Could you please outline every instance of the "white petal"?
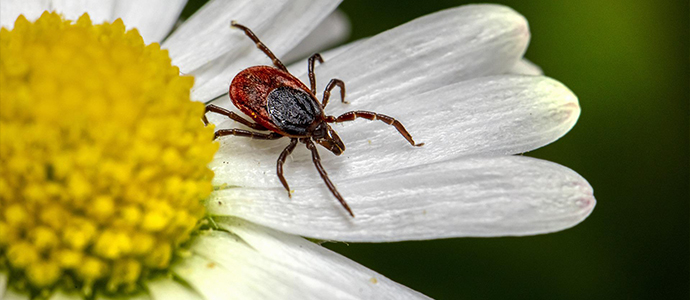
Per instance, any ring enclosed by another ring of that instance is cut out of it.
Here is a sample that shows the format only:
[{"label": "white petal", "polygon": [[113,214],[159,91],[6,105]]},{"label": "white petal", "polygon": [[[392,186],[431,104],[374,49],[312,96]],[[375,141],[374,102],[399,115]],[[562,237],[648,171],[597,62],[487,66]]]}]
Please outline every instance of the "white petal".
[{"label": "white petal", "polygon": [[117,2],[114,0],[54,0],[52,2],[53,9],[62,14],[63,14],[66,19],[75,20],[77,19],[87,11],[94,25],[106,21],[112,21],[115,8]]},{"label": "white petal", "polygon": [[298,59],[305,58],[320,50],[327,49],[346,40],[350,33],[351,26],[346,14],[339,10],[336,10],[325,19],[305,38],[300,43],[281,58],[282,62],[290,62]]},{"label": "white petal", "polygon": [[187,0],[175,0],[171,1],[159,0],[138,1],[134,0],[42,0],[3,0],[0,16],[3,27],[12,28],[15,19],[21,13],[31,21],[37,19],[44,10],[60,12],[66,19],[76,20],[87,11],[93,23],[97,24],[106,21],[113,21],[118,18],[122,18],[128,29],[137,28],[144,39],[146,43],[157,42],[163,39],[173,26],[185,4]]},{"label": "white petal", "polygon": [[19,292],[14,289],[7,289],[0,299],[5,300],[28,300],[30,299],[28,294],[23,293]]},{"label": "white petal", "polygon": [[[377,102],[404,96],[414,95],[463,80],[493,74],[501,74],[507,71],[522,57],[529,40],[529,30],[525,18],[508,7],[494,5],[469,5],[442,11],[422,17],[368,39],[361,43],[334,57],[330,57],[316,68],[318,90],[322,91],[330,78],[338,78],[343,80],[347,88],[347,100],[352,103],[352,107],[366,101]],[[308,82],[306,74],[300,77],[304,82]]]},{"label": "white petal", "polygon": [[147,282],[146,284],[152,299],[155,300],[172,300],[176,299],[191,300],[200,300],[205,299],[190,287],[170,278],[160,278]]},{"label": "white petal", "polygon": [[50,9],[52,0],[2,0],[0,3],[0,24],[1,26],[11,30],[17,17],[22,14],[30,21],[36,20],[46,10]]},{"label": "white petal", "polygon": [[229,219],[219,223],[227,232],[214,232],[197,237],[191,248],[196,254],[182,261],[179,265],[174,267],[174,271],[208,299],[290,299],[429,299],[424,296],[392,281],[383,276],[331,251],[298,237],[284,234],[235,219]]},{"label": "white petal", "polygon": [[[228,269],[217,264],[214,258],[206,258],[198,255],[190,254],[173,266],[172,270],[176,275],[201,294],[204,299],[212,300],[219,299],[240,299],[240,294],[247,299],[253,299],[241,290],[237,290],[235,286],[241,287],[248,279],[241,275],[241,269]],[[231,248],[227,248],[228,252],[234,250]]]},{"label": "white petal", "polygon": [[[403,97],[415,96],[422,92],[467,79],[493,74],[507,73],[522,56],[529,40],[529,32],[526,20],[510,8],[494,5],[468,5],[435,13],[415,20],[375,36],[342,46],[322,54],[326,63],[317,65],[316,70],[318,91],[322,91],[330,78],[338,78],[345,81],[348,102],[354,103],[391,101]],[[289,68],[293,74],[302,74],[302,81],[307,83],[306,61],[294,64]],[[232,106],[228,97],[224,96],[214,103],[228,108]],[[337,91],[333,97],[337,102]],[[232,78],[227,78],[228,85]]]},{"label": "white petal", "polygon": [[[580,112],[576,96],[559,82],[545,77],[531,76],[503,75],[495,77],[485,77],[461,82],[415,96],[346,105],[349,110],[358,109],[371,110],[398,118],[417,142],[426,142],[422,147],[411,147],[394,128],[381,122],[361,121],[332,125],[348,147],[339,158],[320,148],[324,168],[341,180],[347,179],[465,156],[511,154],[526,152],[552,142],[564,134],[575,124]],[[221,147],[210,166],[216,174],[214,184],[253,187],[277,187],[281,186],[275,174],[275,162],[279,154],[288,143],[287,139],[275,141],[260,141],[230,136],[220,138]],[[292,186],[305,185],[313,178],[314,170],[309,153],[300,145],[287,162],[285,174]],[[221,127],[237,127],[235,123],[227,122]],[[334,101],[333,105],[344,111],[343,105]]]},{"label": "white petal", "polygon": [[539,76],[544,74],[542,69],[537,65],[527,59],[523,58],[523,59],[519,60],[508,73],[512,74],[531,75],[535,76]]},{"label": "white petal", "polygon": [[0,272],[0,295],[6,294],[5,293],[5,292],[7,288],[8,274],[4,272]]},{"label": "white petal", "polygon": [[[210,213],[236,216],[283,231],[304,236],[328,240],[368,242],[415,240],[470,236],[477,237],[532,235],[557,231],[572,227],[586,218],[596,205],[592,189],[585,179],[568,168],[549,162],[521,156],[461,159],[413,167],[350,180],[340,180],[337,175],[331,177],[355,214],[354,218],[350,217],[323,185],[297,186],[291,200],[281,188],[261,189],[233,187],[215,192],[207,204]],[[310,180],[318,184],[318,175],[312,173]]]},{"label": "white petal", "polygon": [[[149,300],[151,299],[148,294],[140,293],[138,293],[134,295],[129,295],[125,298],[128,300]],[[99,294],[94,298],[97,300],[119,300],[123,298],[121,297],[107,295]]]},{"label": "white petal", "polygon": [[114,13],[114,18],[121,18],[128,29],[137,28],[139,32],[142,36],[146,44],[154,42],[161,42],[171,30],[188,0],[148,0],[144,1],[138,0],[121,0],[116,3],[116,7]]},{"label": "white petal", "polygon": [[269,59],[246,37],[242,31],[229,26],[232,19],[251,28],[260,39],[280,58],[305,37],[332,11],[336,8],[340,1],[336,0],[254,0],[222,1],[217,0],[209,2],[172,34],[162,45],[169,49],[173,64],[180,66],[182,73],[194,75],[196,84],[192,91],[192,99],[204,101],[211,99],[227,91],[228,86],[234,75],[242,69],[254,65],[271,63]]},{"label": "white petal", "polygon": [[[361,39],[335,48],[320,52],[321,55],[324,60],[327,61],[341,54],[367,40],[366,37],[365,39]],[[288,66],[289,71],[293,74],[306,74],[308,70],[308,57],[293,63]]]},{"label": "white petal", "polygon": [[84,296],[81,296],[75,293],[67,293],[58,290],[51,295],[49,299],[52,300],[82,300]]},{"label": "white petal", "polygon": [[75,20],[84,13],[88,12],[93,23],[100,23],[112,19],[116,1],[112,0],[3,0],[0,9],[0,19],[3,27],[12,28],[15,20],[21,13],[30,21],[36,20],[45,11],[56,11],[60,13],[67,19]]}]

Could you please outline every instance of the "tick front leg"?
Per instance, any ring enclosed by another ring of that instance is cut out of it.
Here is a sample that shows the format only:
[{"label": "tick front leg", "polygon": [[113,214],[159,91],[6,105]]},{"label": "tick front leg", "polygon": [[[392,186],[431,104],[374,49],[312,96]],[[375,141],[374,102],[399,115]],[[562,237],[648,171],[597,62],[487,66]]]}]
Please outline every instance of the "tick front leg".
[{"label": "tick front leg", "polygon": [[325,108],[328,102],[332,89],[334,89],[337,85],[340,89],[341,99],[342,103],[349,103],[345,101],[345,85],[343,81],[339,79],[331,79],[331,80],[326,87],[324,93],[322,103],[322,108],[326,109]]},{"label": "tick front leg", "polygon": [[281,138],[284,136],[277,133],[273,132],[267,134],[265,133],[259,133],[241,129],[222,129],[214,132],[214,140],[220,137],[225,136],[232,135],[236,136],[249,137],[254,139],[267,140],[272,140]]},{"label": "tick front leg", "polygon": [[411,145],[416,146],[423,146],[425,143],[415,143],[409,133],[400,122],[393,118],[389,116],[368,111],[350,111],[352,112],[347,112],[341,115],[336,118],[332,116],[327,116],[326,119],[327,122],[341,122],[352,121],[358,118],[364,118],[370,120],[379,120],[387,124],[395,127],[399,132]]},{"label": "tick front leg", "polygon": [[283,166],[286,158],[292,153],[296,146],[298,139],[292,138],[290,143],[281,153],[277,161],[277,174],[279,179],[284,187],[287,191],[290,198],[291,198],[291,192],[288,184],[283,174]]},{"label": "tick front leg", "polygon": [[240,123],[253,129],[260,130],[269,130],[257,123],[253,123],[243,118],[237,114],[231,111],[221,107],[211,104],[206,106],[204,114],[202,118],[205,125],[208,125],[209,122],[206,116],[206,113],[211,112],[217,113],[226,116],[235,121]]},{"label": "tick front leg", "polygon": [[289,73],[287,69],[283,63],[270,51],[266,45],[261,42],[258,38],[250,29],[243,25],[237,23],[233,20],[231,22],[231,26],[243,30],[246,35],[255,43],[257,47],[269,57],[272,61],[275,67],[281,70]]},{"label": "tick front leg", "polygon": [[323,63],[323,59],[319,53],[314,53],[308,60],[308,74],[310,82],[311,91],[315,96],[316,92],[316,83],[314,71],[314,61],[317,60],[321,63]]},{"label": "tick front leg", "polygon": [[331,192],[352,217],[354,217],[353,213],[349,206],[337,190],[334,184],[330,180],[325,170],[322,166],[320,162],[320,157],[316,148],[313,142],[309,138],[305,138],[300,140],[307,145],[305,146],[311,151],[312,155],[312,159],[315,166],[320,175],[327,186]]}]

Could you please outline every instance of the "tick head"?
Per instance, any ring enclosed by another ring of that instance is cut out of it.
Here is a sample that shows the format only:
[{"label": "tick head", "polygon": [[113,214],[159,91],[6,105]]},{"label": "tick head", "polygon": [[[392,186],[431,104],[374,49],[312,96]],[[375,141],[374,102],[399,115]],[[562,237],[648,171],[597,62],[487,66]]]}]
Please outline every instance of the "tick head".
[{"label": "tick head", "polygon": [[336,132],[326,123],[322,122],[317,126],[313,132],[312,137],[313,140],[336,155],[340,155],[345,149],[344,144]]}]

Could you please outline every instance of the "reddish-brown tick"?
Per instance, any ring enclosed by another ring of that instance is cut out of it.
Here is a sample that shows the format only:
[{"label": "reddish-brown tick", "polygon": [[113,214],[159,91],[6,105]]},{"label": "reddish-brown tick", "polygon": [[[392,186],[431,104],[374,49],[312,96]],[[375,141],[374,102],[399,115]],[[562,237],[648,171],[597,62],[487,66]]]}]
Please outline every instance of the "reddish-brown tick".
[{"label": "reddish-brown tick", "polygon": [[[340,155],[346,148],[337,133],[326,123],[351,121],[361,117],[370,120],[378,120],[395,127],[412,146],[422,146],[423,143],[416,144],[410,135],[400,122],[388,116],[368,111],[349,111],[337,117],[325,115],[324,110],[328,102],[331,92],[336,86],[340,88],[341,100],[345,104],[345,83],[338,79],[331,79],[325,89],[322,102],[318,102],[315,89],[314,60],[324,63],[322,57],[317,53],[308,58],[308,73],[311,89],[307,88],[301,81],[289,73],[285,66],[256,36],[250,29],[233,21],[232,26],[241,29],[272,61],[274,66],[256,66],[245,69],[235,76],[229,88],[229,96],[236,107],[251,118],[255,123],[244,119],[236,113],[212,104],[206,106],[205,112],[212,112],[224,115],[239,123],[256,130],[270,132],[262,133],[241,129],[222,129],[215,132],[214,139],[222,136],[231,135],[270,140],[288,137],[292,140],[282,152],[277,161],[277,174],[279,179],[291,198],[290,188],[283,175],[283,165],[287,156],[295,149],[298,141],[304,144],[311,151],[313,163],[328,188],[350,215],[354,217],[353,212],[330,180],[320,161],[320,157],[314,143],[318,143],[336,155]],[[208,120],[204,114],[203,121],[208,125]]]}]

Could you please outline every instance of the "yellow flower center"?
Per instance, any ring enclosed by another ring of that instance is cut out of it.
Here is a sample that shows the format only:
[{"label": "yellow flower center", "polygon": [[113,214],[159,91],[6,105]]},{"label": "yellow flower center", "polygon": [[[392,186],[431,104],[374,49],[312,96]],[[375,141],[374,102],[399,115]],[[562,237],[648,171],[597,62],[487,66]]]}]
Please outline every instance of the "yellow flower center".
[{"label": "yellow flower center", "polygon": [[156,43],[146,46],[136,30],[126,31],[121,20],[94,26],[86,13],[75,22],[63,20],[58,14],[45,12],[34,24],[19,16],[12,31],[2,28],[0,38],[0,271],[9,273],[10,286],[36,295],[57,288],[76,290],[86,295],[93,294],[94,289],[106,292],[133,292],[141,280],[168,267],[177,247],[187,240],[205,213],[201,200],[211,194],[213,173],[207,166],[219,146],[212,142],[213,128],[204,126],[200,119],[204,110],[203,104],[189,101],[193,78],[179,75],[179,68],[172,66],[167,52]]}]

